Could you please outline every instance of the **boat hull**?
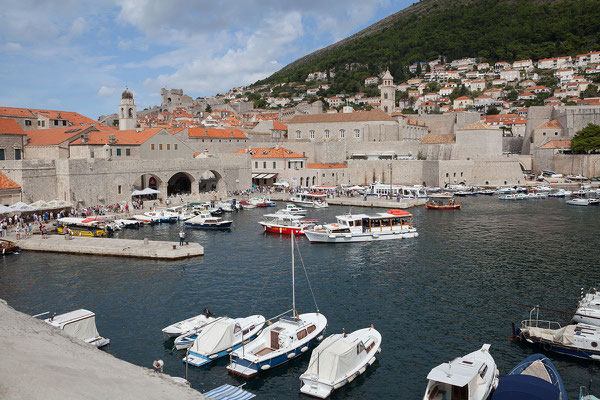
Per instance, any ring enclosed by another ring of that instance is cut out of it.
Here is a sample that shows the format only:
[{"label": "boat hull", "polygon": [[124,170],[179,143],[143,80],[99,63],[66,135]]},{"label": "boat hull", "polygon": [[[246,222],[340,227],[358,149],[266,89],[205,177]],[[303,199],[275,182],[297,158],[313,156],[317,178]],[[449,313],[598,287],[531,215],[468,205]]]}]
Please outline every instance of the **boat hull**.
[{"label": "boat hull", "polygon": [[541,349],[546,352],[553,352],[572,357],[574,357],[586,360],[600,360],[600,350],[583,349],[581,348],[564,346],[555,342],[551,342],[541,339],[529,336],[519,328],[515,328],[516,335],[516,339],[524,342],[528,344]]},{"label": "boat hull", "polygon": [[[242,347],[243,343],[237,343],[229,349],[223,350],[217,353],[207,356],[197,353],[193,352],[189,352],[189,355],[182,361],[194,366],[199,367],[206,365],[212,362],[228,355],[233,351],[238,349]],[[244,342],[247,343],[255,339],[257,336],[256,334],[251,337]]]},{"label": "boat hull", "polygon": [[184,222],[184,225],[192,229],[197,229],[218,230],[223,230],[230,229],[232,224],[232,221],[228,221],[218,224],[213,224],[209,223],[199,224]]},{"label": "boat hull", "polygon": [[269,232],[272,233],[289,235],[293,232],[295,235],[299,235],[304,234],[306,228],[302,227],[290,227],[288,226],[274,225],[260,223],[263,225],[265,232]]},{"label": "boat hull", "polygon": [[318,232],[307,230],[304,233],[311,243],[344,243],[359,242],[374,241],[400,239],[415,238],[420,234],[414,230],[401,232],[401,231],[382,232],[368,233],[370,232],[355,234],[357,233],[342,233],[332,234],[325,232]]},{"label": "boat hull", "polygon": [[461,209],[462,205],[463,204],[449,205],[438,205],[426,204],[426,208],[428,209],[441,210],[450,210]]}]

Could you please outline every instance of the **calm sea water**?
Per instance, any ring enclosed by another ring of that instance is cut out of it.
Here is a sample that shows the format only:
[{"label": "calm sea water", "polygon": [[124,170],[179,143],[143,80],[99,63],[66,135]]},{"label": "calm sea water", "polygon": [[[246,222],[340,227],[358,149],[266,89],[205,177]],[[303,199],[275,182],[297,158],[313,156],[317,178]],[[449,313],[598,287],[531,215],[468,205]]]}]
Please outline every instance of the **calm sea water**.
[{"label": "calm sea water", "polygon": [[[581,288],[599,284],[600,209],[596,207],[572,207],[557,199],[504,202],[494,198],[467,198],[462,211],[412,210],[420,236],[416,239],[335,245],[309,243],[304,237],[297,242],[321,311],[328,319],[327,334],[360,329],[373,324],[383,335],[382,352],[366,374],[333,394],[333,399],[422,399],[430,368],[477,349],[488,342],[502,375],[535,350],[509,341],[512,323],[526,318],[530,309],[513,304],[517,302],[573,311]],[[257,208],[232,215],[235,227],[231,232],[188,231],[188,239],[205,245],[205,257],[173,262],[29,253],[0,258],[0,296],[18,310],[31,314],[47,311],[64,312],[83,307],[96,312],[99,332],[112,340],[108,352],[134,364],[149,367],[154,359],[164,359],[166,374],[185,376],[183,353],[171,352],[172,342],[163,342],[160,329],[174,322],[196,315],[208,306],[215,314],[236,317],[259,313],[269,318],[291,307],[290,238],[263,233],[257,223],[265,211]],[[245,387],[262,399],[301,398],[299,375],[306,369],[310,356],[306,356],[249,380]],[[549,354],[566,384],[571,399],[577,399],[578,388],[593,379],[592,390],[600,394],[599,364],[579,362]],[[244,382],[226,372],[226,358],[207,368],[189,368],[189,379],[193,387],[202,392],[226,383],[238,385]],[[179,225],[165,225],[120,232],[117,237],[178,240]],[[299,313],[315,311],[303,270],[297,269],[297,299]],[[330,222],[347,208],[334,207],[311,212],[310,217]],[[545,312],[541,316],[567,323],[570,316]],[[354,207],[353,212],[375,212]]]}]

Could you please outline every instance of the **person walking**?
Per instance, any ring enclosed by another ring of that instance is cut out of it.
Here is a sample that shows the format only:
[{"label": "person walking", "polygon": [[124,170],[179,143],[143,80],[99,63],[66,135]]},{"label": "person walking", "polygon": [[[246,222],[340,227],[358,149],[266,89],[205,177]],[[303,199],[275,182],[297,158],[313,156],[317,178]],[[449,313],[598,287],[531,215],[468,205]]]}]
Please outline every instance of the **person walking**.
[{"label": "person walking", "polygon": [[180,246],[183,246],[185,237],[185,233],[183,229],[181,229],[179,233],[180,242]]}]

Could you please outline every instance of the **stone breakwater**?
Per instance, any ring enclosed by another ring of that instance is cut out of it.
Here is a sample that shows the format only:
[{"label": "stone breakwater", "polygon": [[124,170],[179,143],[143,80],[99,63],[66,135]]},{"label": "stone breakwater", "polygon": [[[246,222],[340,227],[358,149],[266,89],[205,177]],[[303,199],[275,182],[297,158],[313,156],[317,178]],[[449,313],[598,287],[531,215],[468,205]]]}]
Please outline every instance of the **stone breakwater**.
[{"label": "stone breakwater", "polygon": [[15,310],[0,299],[0,399],[44,399],[48,400],[81,399],[153,399],[160,400],[173,399],[179,400],[206,399],[199,392],[170,380],[170,376],[157,374],[152,371],[121,360],[80,340],[71,337],[39,320]]}]

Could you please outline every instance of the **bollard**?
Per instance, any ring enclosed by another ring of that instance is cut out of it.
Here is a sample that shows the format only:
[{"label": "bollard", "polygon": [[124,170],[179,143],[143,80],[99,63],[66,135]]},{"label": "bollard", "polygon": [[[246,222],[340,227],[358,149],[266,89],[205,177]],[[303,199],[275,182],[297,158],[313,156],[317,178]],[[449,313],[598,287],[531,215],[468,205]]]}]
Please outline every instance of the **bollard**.
[{"label": "bollard", "polygon": [[185,245],[189,245],[189,241],[187,241],[186,240]]},{"label": "bollard", "polygon": [[145,245],[148,245],[149,244],[149,240],[146,236],[143,240]]},{"label": "bollard", "polygon": [[176,251],[177,245],[172,245],[174,251],[175,249]]}]

